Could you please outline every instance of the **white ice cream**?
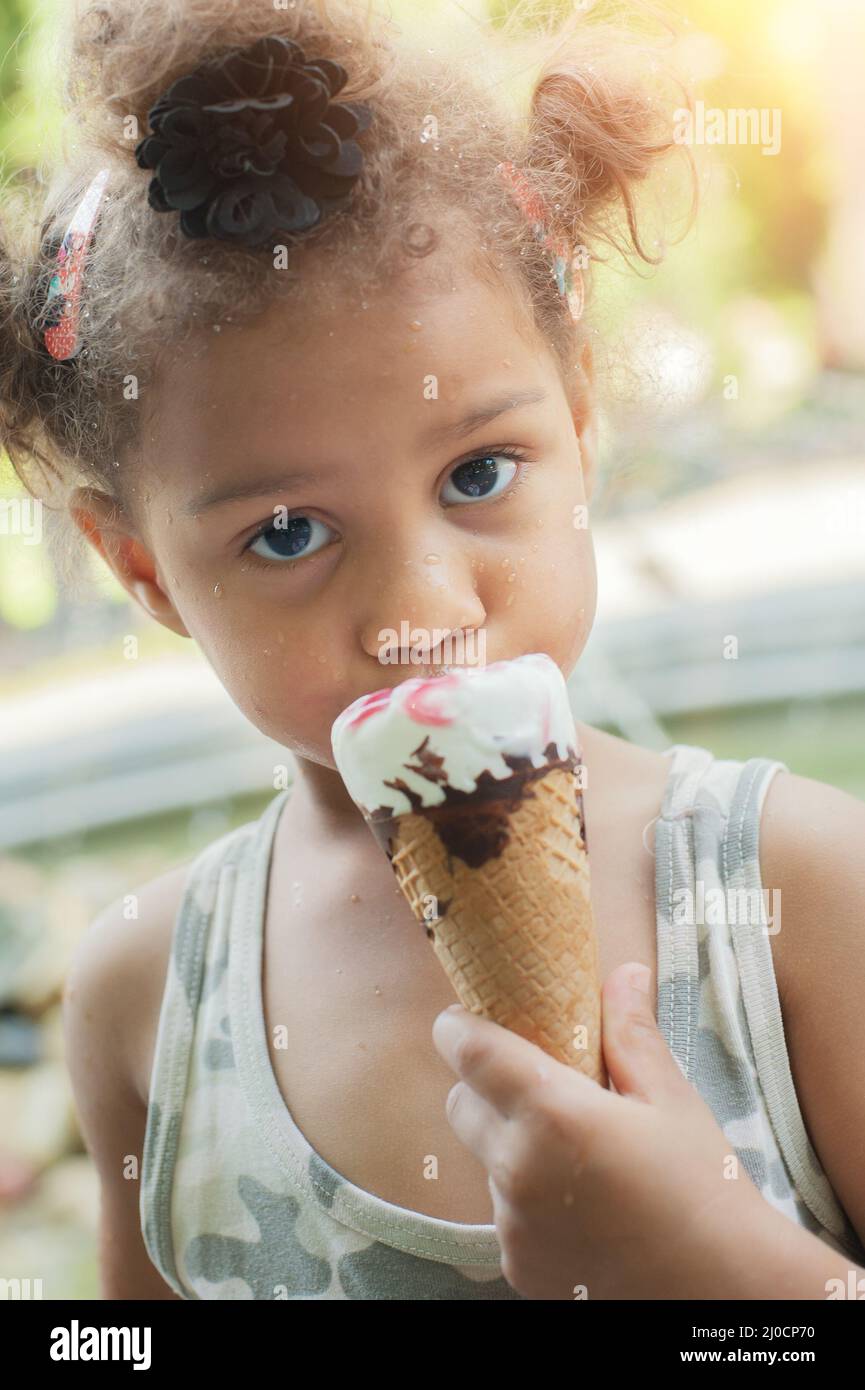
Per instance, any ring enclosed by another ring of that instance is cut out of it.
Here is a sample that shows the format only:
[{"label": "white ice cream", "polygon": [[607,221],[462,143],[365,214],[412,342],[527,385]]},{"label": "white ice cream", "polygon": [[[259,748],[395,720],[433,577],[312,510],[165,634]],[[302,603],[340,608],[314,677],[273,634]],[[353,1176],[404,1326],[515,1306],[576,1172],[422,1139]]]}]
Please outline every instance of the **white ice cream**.
[{"label": "white ice cream", "polygon": [[553,742],[561,759],[580,750],[565,681],[554,660],[540,652],[479,667],[465,667],[431,679],[411,678],[394,687],[363,696],[347,707],[334,721],[331,737],[336,764],[351,797],[367,813],[389,807],[396,816],[412,811],[409,797],[385,783],[400,779],[429,807],[445,800],[443,786],[412,770],[413,755],[426,738],[426,751],[442,758],[448,785],[462,791],[473,791],[484,769],[497,779],[513,775],[503,755],[528,757],[536,768],[546,761],[544,750]]}]

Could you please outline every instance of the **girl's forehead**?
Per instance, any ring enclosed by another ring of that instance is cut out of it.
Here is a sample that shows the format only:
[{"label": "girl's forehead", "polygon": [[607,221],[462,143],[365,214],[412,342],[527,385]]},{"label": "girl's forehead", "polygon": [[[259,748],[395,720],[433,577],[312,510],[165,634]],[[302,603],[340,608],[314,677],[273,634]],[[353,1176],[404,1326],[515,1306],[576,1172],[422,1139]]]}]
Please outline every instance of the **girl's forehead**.
[{"label": "girl's forehead", "polygon": [[391,292],[341,313],[310,318],[303,332],[293,336],[289,316],[219,334],[209,350],[184,360],[155,398],[145,460],[156,482],[159,505],[195,516],[222,517],[216,498],[236,496],[238,484],[259,484],[262,492],[280,489],[287,474],[301,492],[319,483],[350,492],[359,478],[401,475],[410,460],[446,462],[481,441],[481,430],[515,441],[567,425],[562,385],[554,362],[488,286],[463,285],[417,306]]},{"label": "girl's forehead", "polygon": [[437,406],[492,381],[522,389],[546,378],[554,367],[521,307],[505,290],[468,276],[453,277],[449,285],[432,290],[417,279],[351,295],[335,308],[299,310],[289,302],[276,301],[266,313],[251,323],[219,325],[220,332],[202,333],[193,351],[182,354],[163,370],[155,395],[159,404],[152,424],[167,438],[189,431],[231,437],[239,434],[266,437],[269,430],[283,429],[289,420],[296,439],[307,431],[320,439],[323,423],[335,426],[351,417],[359,422],[402,409],[438,413]]}]

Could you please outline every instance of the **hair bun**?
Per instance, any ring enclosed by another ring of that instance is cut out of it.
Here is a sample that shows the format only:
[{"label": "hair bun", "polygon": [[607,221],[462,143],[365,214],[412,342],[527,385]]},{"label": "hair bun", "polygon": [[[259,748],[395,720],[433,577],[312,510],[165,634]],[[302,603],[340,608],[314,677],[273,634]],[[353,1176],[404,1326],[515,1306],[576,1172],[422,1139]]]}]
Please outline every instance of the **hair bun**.
[{"label": "hair bun", "polygon": [[275,34],[206,62],[177,80],[160,96],[147,115],[152,132],[134,150],[139,167],[156,170],[148,190],[149,205],[159,212],[179,211],[179,228],[190,238],[210,237],[250,247],[265,245],[277,233],[302,234],[345,205],[362,170],[363,152],[353,137],[369,126],[373,114],[365,103],[332,101],[349,78],[341,64],[327,58],[307,59],[299,44]]}]

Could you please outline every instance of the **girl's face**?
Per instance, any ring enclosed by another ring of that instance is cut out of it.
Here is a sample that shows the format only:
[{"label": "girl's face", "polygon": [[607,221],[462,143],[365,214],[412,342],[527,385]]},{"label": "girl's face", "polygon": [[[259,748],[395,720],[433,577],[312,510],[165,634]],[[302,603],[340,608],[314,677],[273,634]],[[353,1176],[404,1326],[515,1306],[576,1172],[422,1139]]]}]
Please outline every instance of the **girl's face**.
[{"label": "girl's face", "polygon": [[[252,326],[222,325],[199,355],[186,357],[161,381],[144,437],[143,481],[134,496],[137,518],[106,557],[137,601],[168,627],[195,638],[237,706],[261,731],[300,756],[333,767],[329,730],[337,714],[358,696],[430,670],[410,661],[407,646],[426,636],[432,665],[461,659],[433,644],[448,632],[474,633],[487,662],[545,650],[568,675],[587,640],[596,607],[594,552],[584,513],[594,467],[593,422],[582,377],[581,400],[570,405],[555,363],[508,294],[453,271],[447,291],[413,283],[297,325],[279,304]],[[94,514],[82,497],[78,525]],[[387,630],[394,630],[404,650],[394,653]]]}]

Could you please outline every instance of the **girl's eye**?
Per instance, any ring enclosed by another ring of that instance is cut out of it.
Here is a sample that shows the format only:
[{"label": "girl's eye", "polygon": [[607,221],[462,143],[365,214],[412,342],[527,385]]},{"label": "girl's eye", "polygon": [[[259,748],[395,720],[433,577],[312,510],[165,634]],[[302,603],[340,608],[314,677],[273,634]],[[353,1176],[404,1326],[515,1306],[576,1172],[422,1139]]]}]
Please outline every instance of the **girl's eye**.
[{"label": "girl's eye", "polygon": [[448,503],[464,503],[478,501],[498,495],[511,483],[517,470],[517,461],[506,452],[478,457],[458,465],[453,471],[442,489],[441,498]]},{"label": "girl's eye", "polygon": [[330,528],[315,518],[304,516],[293,516],[273,523],[257,533],[245,548],[263,559],[276,562],[292,560],[310,555],[325,546],[333,534]]}]

